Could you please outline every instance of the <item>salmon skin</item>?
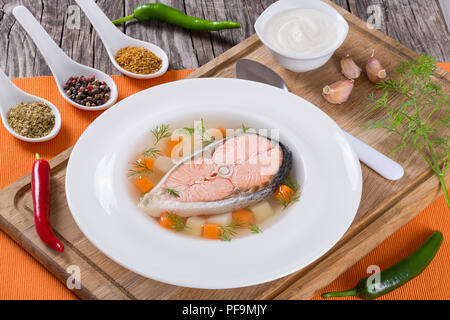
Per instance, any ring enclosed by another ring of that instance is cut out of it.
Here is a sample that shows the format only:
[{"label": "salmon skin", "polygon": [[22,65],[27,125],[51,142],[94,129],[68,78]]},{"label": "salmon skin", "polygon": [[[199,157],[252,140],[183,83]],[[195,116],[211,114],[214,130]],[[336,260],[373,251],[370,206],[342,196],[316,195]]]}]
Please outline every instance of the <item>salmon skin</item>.
[{"label": "salmon skin", "polygon": [[144,195],[137,206],[151,216],[157,217],[166,212],[174,213],[182,217],[187,217],[206,214],[211,215],[225,213],[253,205],[273,195],[277,187],[286,180],[292,168],[292,152],[282,143],[254,133],[244,133],[230,136],[210,144],[191,155],[183,159],[168,172],[152,190]]}]

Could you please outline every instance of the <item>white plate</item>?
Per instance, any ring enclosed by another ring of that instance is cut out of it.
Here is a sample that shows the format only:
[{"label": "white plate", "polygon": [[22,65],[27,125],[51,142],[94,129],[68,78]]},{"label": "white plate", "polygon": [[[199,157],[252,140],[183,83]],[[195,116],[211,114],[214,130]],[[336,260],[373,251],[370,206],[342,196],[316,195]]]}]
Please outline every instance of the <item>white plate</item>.
[{"label": "white plate", "polygon": [[[107,256],[123,266],[143,276],[175,285],[199,288],[229,288],[253,285],[279,278],[301,269],[327,252],[342,236],[353,221],[361,199],[362,181],[359,161],[339,127],[324,113],[312,104],[292,94],[267,85],[242,80],[209,78],[177,81],[151,88],[127,98],[98,117],[81,136],[74,148],[69,161],[66,178],[66,191],[69,207],[76,222],[88,239]],[[244,122],[248,126],[280,129],[280,140],[293,150],[294,164],[293,174],[301,184],[302,192],[300,201],[281,212],[271,225],[263,226],[263,233],[246,236],[226,242],[188,237],[162,228],[153,220],[138,210],[126,174],[130,161],[145,144],[150,129],[162,123],[169,123],[202,117],[207,124],[234,121]]]}]

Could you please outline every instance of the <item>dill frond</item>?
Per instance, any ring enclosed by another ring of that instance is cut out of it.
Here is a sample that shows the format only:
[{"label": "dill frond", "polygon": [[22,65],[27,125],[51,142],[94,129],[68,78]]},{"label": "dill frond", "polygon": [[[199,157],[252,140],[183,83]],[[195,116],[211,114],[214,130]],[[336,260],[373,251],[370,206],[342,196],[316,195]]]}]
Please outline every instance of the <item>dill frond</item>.
[{"label": "dill frond", "polygon": [[155,139],[155,145],[159,143],[162,139],[169,137],[170,137],[171,134],[169,130],[170,130],[170,126],[165,124],[163,124],[161,125],[156,127],[150,132],[154,135]]}]

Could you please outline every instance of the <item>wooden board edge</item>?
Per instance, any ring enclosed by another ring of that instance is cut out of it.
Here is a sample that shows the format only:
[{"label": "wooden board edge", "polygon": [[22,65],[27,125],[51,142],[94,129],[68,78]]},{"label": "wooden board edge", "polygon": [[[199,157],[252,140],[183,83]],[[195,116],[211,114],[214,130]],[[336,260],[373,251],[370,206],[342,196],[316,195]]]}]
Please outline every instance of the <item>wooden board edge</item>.
[{"label": "wooden board edge", "polygon": [[[0,229],[42,265],[46,269],[56,277],[61,283],[65,284],[67,279],[70,275],[63,266],[57,263],[51,255],[56,254],[42,243],[37,243],[39,240],[34,230],[34,224],[28,227],[22,228],[17,224],[15,225],[8,220],[7,215],[22,214],[17,208],[25,192],[29,191],[31,187],[31,174],[28,174],[0,190]],[[71,244],[63,240],[62,236],[56,235],[62,240],[65,247],[65,252],[72,256],[76,256],[79,261],[85,262],[88,268],[91,268],[98,278],[105,278],[106,284],[111,282],[79,253]],[[52,171],[59,170],[61,166],[65,165],[73,148],[72,146],[48,161]],[[80,289],[76,289],[70,290],[80,298],[92,300],[102,298],[95,294],[95,290],[82,284]],[[134,299],[118,288],[117,292],[109,294],[118,299]],[[31,212],[31,220],[33,218]]]},{"label": "wooden board edge", "polygon": [[260,45],[260,41],[257,35],[255,34],[240,43],[229,49],[214,59],[197,69],[187,76],[186,75],[185,79],[191,79],[196,78],[207,77],[211,75],[219,69],[225,64],[228,64],[234,60],[237,60],[241,56],[255,47]]},{"label": "wooden board edge", "polygon": [[[191,79],[211,76],[213,74],[225,64],[228,64],[236,60],[241,56],[252,49],[256,46],[262,45],[257,34],[254,34],[235,46],[231,48],[185,77],[185,79]],[[322,0],[337,10],[346,20],[367,33],[383,42],[386,46],[390,47],[399,53],[412,59],[416,58],[418,55],[416,52],[380,31],[375,29],[367,30],[367,23],[351,13],[329,0]],[[450,74],[438,66],[436,72],[439,77],[446,81],[450,81]]]},{"label": "wooden board edge", "polygon": [[27,188],[30,184],[30,174],[27,174],[4,188],[0,190],[0,218],[1,216],[1,211],[8,210],[14,207],[17,195],[21,193],[21,191]]},{"label": "wooden board edge", "polygon": [[[385,240],[426,208],[426,207],[443,194],[437,175],[433,175],[422,184],[418,186],[406,197],[396,203],[383,214],[356,235],[352,237],[352,242],[347,241],[341,247],[334,251],[313,268],[309,269],[303,274],[293,283],[289,286],[277,291],[275,290],[269,291],[260,299],[309,299],[351,267]],[[446,182],[450,182],[450,175],[447,175]],[[332,271],[329,267],[330,263],[334,266]],[[339,260],[340,264],[334,263]]]},{"label": "wooden board edge", "polygon": [[[35,231],[33,226],[23,231],[19,230],[2,216],[0,216],[0,228],[13,240],[36,260],[48,271],[52,274],[64,285],[66,285],[67,280],[71,275],[63,265],[69,259],[72,265],[79,266],[82,270],[81,289],[74,288],[69,290],[81,299],[90,300],[100,300],[106,296],[97,288],[91,287],[89,282],[87,286],[83,280],[83,274],[87,272],[97,278],[102,278],[102,284],[109,284],[109,288],[113,287],[115,290],[107,290],[106,299],[122,299],[126,300],[135,298],[122,288],[117,286],[108,279],[108,276],[99,271],[97,267],[91,263],[75,248],[58,234],[55,235],[61,239],[65,247],[64,256],[59,256],[60,264],[55,259],[61,254],[49,248],[43,243],[36,243],[40,240]],[[90,268],[90,272],[85,270]]]},{"label": "wooden board edge", "polygon": [[[272,296],[274,297],[283,290],[287,288],[301,278],[312,269],[319,265],[332,254],[342,248],[346,244],[354,239],[354,237],[377,220],[383,217],[386,212],[400,201],[406,195],[408,195],[423,184],[433,175],[433,171],[430,169],[414,179],[410,185],[406,186],[400,190],[392,197],[387,198],[376,207],[373,209],[372,214],[368,217],[363,218],[356,222],[352,222],[351,226],[337,243],[323,255],[309,265],[295,273],[287,276],[285,282],[275,284],[271,289],[271,290],[264,294],[263,298],[268,299]],[[446,175],[450,178],[450,173]]]},{"label": "wooden board edge", "polygon": [[[4,216],[2,212],[13,212],[17,210],[16,206],[18,200],[22,195],[24,193],[31,188],[31,175],[30,173],[17,180],[4,188],[0,190],[0,229],[4,231],[10,237],[16,241],[22,247],[21,240],[23,230],[19,230],[16,225],[11,224]],[[51,171],[56,169],[66,161],[73,147],[71,147],[50,160]],[[28,252],[31,252],[27,249]]]},{"label": "wooden board edge", "polygon": [[[9,196],[12,194],[16,195],[22,189],[31,183],[31,174],[29,173],[24,176],[0,190],[0,210],[3,210],[8,207],[5,204],[11,205],[11,201],[14,201],[14,197]],[[74,147],[70,147],[48,161],[52,170],[54,170],[68,159],[73,148]],[[32,168],[30,166],[30,173]]]},{"label": "wooden board edge", "polygon": [[[36,260],[47,270],[58,279],[61,283],[65,284],[66,280],[70,275],[60,266],[54,263],[45,251],[39,249],[32,240],[25,236],[24,233],[19,230],[1,215],[0,216],[0,229],[4,232],[14,241],[29,254]],[[79,297],[83,299],[97,299],[86,287],[82,286],[82,288],[78,290],[70,290],[74,293]]]}]

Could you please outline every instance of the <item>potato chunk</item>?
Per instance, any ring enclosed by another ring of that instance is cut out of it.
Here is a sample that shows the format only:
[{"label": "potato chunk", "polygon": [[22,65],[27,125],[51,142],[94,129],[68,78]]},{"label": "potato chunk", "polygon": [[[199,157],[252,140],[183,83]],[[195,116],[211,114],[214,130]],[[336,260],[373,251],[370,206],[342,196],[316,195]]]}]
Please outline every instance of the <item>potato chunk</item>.
[{"label": "potato chunk", "polygon": [[252,211],[257,222],[260,222],[265,220],[272,216],[274,212],[271,206],[268,201],[263,201],[255,205],[250,207],[251,212]]},{"label": "potato chunk", "polygon": [[189,217],[186,222],[186,227],[183,232],[190,235],[202,237],[202,232],[203,226],[206,222],[206,219],[199,217],[193,216],[195,217]]},{"label": "potato chunk", "polygon": [[232,214],[230,213],[225,213],[223,214],[214,215],[210,216],[207,220],[207,223],[213,224],[217,224],[221,226],[225,226],[231,223],[232,219]]},{"label": "potato chunk", "polygon": [[174,166],[174,162],[168,157],[164,156],[159,156],[155,159],[154,164],[154,168],[164,173],[166,173]]}]

